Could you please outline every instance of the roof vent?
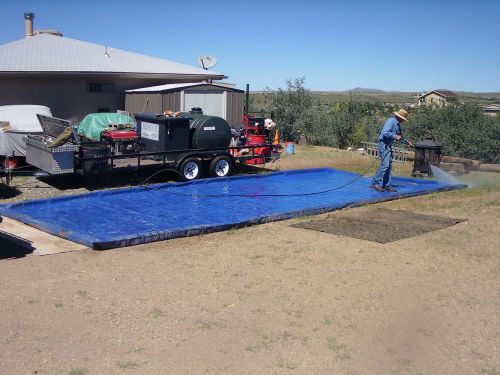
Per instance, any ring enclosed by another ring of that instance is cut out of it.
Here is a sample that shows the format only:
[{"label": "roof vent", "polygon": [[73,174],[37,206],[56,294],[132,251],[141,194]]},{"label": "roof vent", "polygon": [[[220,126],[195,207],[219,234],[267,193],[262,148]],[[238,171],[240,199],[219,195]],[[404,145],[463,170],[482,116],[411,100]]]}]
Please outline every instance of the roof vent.
[{"label": "roof vent", "polygon": [[34,13],[28,12],[29,13],[24,13],[25,25],[25,35],[26,37],[33,36],[33,20],[35,16]]},{"label": "roof vent", "polygon": [[28,12],[29,13],[24,13],[25,25],[25,35],[26,37],[30,37],[36,35],[45,34],[49,34],[59,36],[63,36],[63,35],[60,31],[56,30],[48,29],[50,30],[39,30],[33,31],[33,20],[35,17],[34,13]]}]

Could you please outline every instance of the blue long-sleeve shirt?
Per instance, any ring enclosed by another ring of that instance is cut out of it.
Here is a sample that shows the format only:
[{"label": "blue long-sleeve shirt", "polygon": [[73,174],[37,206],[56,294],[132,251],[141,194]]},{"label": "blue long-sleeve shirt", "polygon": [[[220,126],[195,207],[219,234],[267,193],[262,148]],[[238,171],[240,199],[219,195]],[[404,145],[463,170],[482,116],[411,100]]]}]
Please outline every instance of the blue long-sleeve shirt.
[{"label": "blue long-sleeve shirt", "polygon": [[392,116],[386,120],[378,138],[378,141],[381,141],[388,145],[392,145],[396,140],[396,135],[401,135],[400,143],[407,143],[407,141],[403,138],[401,125],[396,117]]}]

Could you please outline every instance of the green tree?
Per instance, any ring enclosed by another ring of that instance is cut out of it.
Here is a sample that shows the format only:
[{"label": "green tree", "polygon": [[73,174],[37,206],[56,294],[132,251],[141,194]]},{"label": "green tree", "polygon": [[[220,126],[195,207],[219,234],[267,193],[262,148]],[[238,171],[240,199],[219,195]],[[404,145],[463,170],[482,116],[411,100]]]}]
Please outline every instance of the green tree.
[{"label": "green tree", "polygon": [[314,106],[302,114],[295,122],[293,128],[295,133],[306,135],[308,142],[313,145],[320,145],[332,147],[339,147],[338,141],[334,127],[333,117],[329,109],[324,106]]},{"label": "green tree", "polygon": [[342,103],[333,107],[332,112],[335,132],[338,140],[338,147],[344,148],[356,146],[361,142],[367,140],[362,134],[366,131],[369,120],[363,118],[368,117],[368,112],[366,105],[362,103],[348,102],[350,103]]},{"label": "green tree", "polygon": [[481,160],[485,162],[496,162],[500,153],[500,124],[493,118],[484,114],[480,106],[473,103],[468,103],[463,105],[453,106],[447,106],[439,108],[425,107],[420,108],[411,114],[410,120],[406,128],[407,136],[417,141],[430,132],[435,139],[443,142],[443,153],[447,155]]},{"label": "green tree", "polygon": [[370,128],[371,117],[365,116],[357,120],[354,125],[354,130],[352,138],[352,146],[357,147],[363,142],[365,142],[369,140],[371,126]]},{"label": "green tree", "polygon": [[286,80],[287,87],[285,90],[280,88],[275,92],[268,92],[267,94],[271,102],[269,110],[273,115],[282,136],[287,141],[297,141],[300,135],[296,130],[297,125],[294,125],[297,121],[305,112],[311,108],[312,104],[312,97],[310,91],[304,87],[305,77],[292,80]]},{"label": "green tree", "polygon": [[[300,135],[305,134],[311,144],[345,148],[358,145],[364,141],[375,142],[385,119],[397,109],[397,105],[384,105],[378,102],[343,102],[327,104],[318,99],[314,103],[311,92],[304,87],[305,78],[286,81],[287,87],[274,92],[267,90],[264,102],[269,103],[268,112],[272,113],[282,135],[286,141],[298,141]],[[473,103],[469,104],[434,108],[430,107],[421,107],[411,113],[409,122],[404,125],[405,137],[417,141],[421,139],[429,132],[438,140],[444,143],[443,153],[447,155],[476,159],[486,162],[499,162],[500,146],[500,121],[496,118],[484,115],[480,106]]]}]

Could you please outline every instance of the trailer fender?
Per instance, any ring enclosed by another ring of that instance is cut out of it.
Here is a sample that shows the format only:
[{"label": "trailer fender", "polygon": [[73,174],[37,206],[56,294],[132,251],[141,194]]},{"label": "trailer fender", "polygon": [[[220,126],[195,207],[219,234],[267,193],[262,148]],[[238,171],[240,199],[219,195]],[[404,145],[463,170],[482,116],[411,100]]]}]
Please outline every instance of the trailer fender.
[{"label": "trailer fender", "polygon": [[179,156],[173,163],[173,167],[174,169],[178,169],[183,162],[187,159],[191,157],[197,157],[199,156],[195,153],[193,153],[189,152],[191,153],[186,153]]}]

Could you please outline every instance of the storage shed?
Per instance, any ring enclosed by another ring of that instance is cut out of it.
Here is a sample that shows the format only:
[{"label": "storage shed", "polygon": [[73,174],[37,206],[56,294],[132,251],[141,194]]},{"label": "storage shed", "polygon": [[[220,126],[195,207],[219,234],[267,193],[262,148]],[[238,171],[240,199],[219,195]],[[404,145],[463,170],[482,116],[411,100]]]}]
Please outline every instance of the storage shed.
[{"label": "storage shed", "polygon": [[161,113],[167,109],[186,112],[190,110],[194,107],[198,107],[202,109],[204,114],[221,117],[225,119],[233,128],[239,127],[241,123],[244,111],[245,92],[223,83],[214,83],[200,82],[198,83],[168,84],[163,85],[130,90],[126,90],[125,99],[125,109],[131,113],[138,112],[148,112]]}]

